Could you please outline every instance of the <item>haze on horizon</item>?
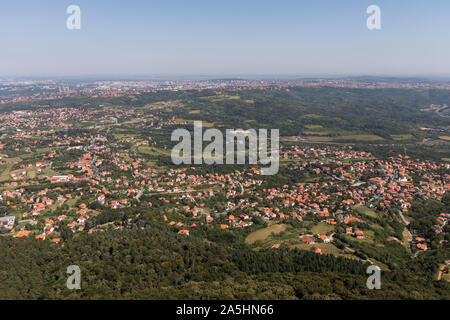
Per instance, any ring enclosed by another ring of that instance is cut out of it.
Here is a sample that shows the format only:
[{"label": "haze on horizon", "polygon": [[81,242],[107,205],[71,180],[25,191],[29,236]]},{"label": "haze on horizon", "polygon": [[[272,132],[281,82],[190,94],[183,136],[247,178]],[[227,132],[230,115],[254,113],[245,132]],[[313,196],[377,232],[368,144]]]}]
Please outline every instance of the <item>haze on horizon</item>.
[{"label": "haze on horizon", "polygon": [[[131,1],[45,0],[18,0],[0,2],[0,38],[2,42],[0,53],[0,77],[13,76],[48,76],[123,75],[218,75],[225,76],[254,75],[353,75],[450,76],[450,44],[448,40],[450,2],[443,0],[433,1],[432,5],[421,0],[401,1],[376,0],[316,1],[238,1],[234,0],[218,2],[200,0],[196,1]],[[381,7],[382,30],[371,30],[366,29],[366,8],[373,3]],[[81,30],[67,30],[66,25],[66,8],[73,3],[81,7]]]}]

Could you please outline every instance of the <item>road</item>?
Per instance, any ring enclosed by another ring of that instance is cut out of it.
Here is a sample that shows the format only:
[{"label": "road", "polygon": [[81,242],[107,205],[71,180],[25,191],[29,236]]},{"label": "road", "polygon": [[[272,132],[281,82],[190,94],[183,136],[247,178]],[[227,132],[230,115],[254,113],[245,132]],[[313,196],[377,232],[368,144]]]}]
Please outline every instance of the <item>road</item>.
[{"label": "road", "polygon": [[144,192],[145,188],[141,188],[135,197],[135,199],[139,202],[140,202],[140,198],[141,198]]},{"label": "road", "polygon": [[443,114],[441,112],[447,109],[448,108],[450,108],[446,105],[445,105],[440,108],[435,110],[435,111],[439,116],[447,118],[450,118],[450,116]]},{"label": "road", "polygon": [[395,182],[398,178],[398,170],[396,169],[395,168],[394,173],[390,182],[391,183]]},{"label": "road", "polygon": [[399,211],[399,215],[404,224],[407,226],[411,223],[407,221],[403,215],[401,211]]},{"label": "road", "polygon": [[[407,242],[411,243],[414,237],[413,235],[408,228],[410,222],[407,221],[400,210],[398,212],[400,217],[402,221],[405,225],[405,229],[404,232],[406,232],[406,236],[404,236],[406,242]],[[412,256],[414,257],[417,257],[418,252],[416,252],[416,254]],[[405,244],[406,246],[406,243]],[[410,249],[411,251],[411,248]]]},{"label": "road", "polygon": [[447,266],[450,266],[450,262],[447,262],[446,264],[440,267],[437,278],[437,281],[440,281],[442,279],[443,273],[443,272]]},{"label": "road", "polygon": [[[229,208],[222,212],[218,213],[215,214],[218,215],[224,215],[241,207],[244,202],[240,202],[235,206],[231,208]],[[245,191],[244,187],[243,186],[239,181],[233,181],[238,184],[240,185],[241,191],[240,195],[243,195]]]}]

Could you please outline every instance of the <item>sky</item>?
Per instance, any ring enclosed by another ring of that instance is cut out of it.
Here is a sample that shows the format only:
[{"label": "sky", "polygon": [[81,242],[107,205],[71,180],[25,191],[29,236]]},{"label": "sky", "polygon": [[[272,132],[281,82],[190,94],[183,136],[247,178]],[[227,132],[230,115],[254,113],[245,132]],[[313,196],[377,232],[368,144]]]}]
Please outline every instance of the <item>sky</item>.
[{"label": "sky", "polygon": [[[15,76],[40,76],[153,75],[299,75],[310,76],[331,75],[450,76],[450,0],[298,0],[294,1],[212,0],[154,0],[1,0],[0,5],[0,77]],[[78,5],[81,10],[81,30],[69,30],[66,26],[67,15],[66,10],[69,5]],[[369,30],[365,24],[369,15],[365,12],[369,5],[378,5],[381,10],[381,30]]]}]

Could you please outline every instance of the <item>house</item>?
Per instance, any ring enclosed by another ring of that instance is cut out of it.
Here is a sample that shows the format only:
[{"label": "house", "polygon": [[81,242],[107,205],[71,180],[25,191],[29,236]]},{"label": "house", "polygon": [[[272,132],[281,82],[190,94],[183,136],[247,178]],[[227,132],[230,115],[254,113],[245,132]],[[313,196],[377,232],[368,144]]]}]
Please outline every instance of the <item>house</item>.
[{"label": "house", "polygon": [[302,240],[303,243],[308,244],[313,244],[314,242],[314,240],[310,237],[303,237]]},{"label": "house", "polygon": [[20,231],[14,236],[17,238],[28,237],[30,233],[30,231],[24,230]]},{"label": "house", "polygon": [[427,245],[425,244],[419,243],[415,246],[419,249],[425,251],[427,250]]},{"label": "house", "polygon": [[45,240],[46,234],[44,233],[41,234],[37,235],[34,237],[37,239]]},{"label": "house", "polygon": [[115,200],[114,200],[112,201],[111,202],[111,208],[115,209],[119,206],[119,202]]},{"label": "house", "polygon": [[329,243],[330,241],[330,239],[325,235],[323,235],[317,234],[316,237],[317,238],[324,243]]},{"label": "house", "polygon": [[104,194],[100,194],[97,199],[101,204],[104,204],[105,200],[105,196]]},{"label": "house", "polygon": [[363,231],[359,230],[356,230],[355,233],[356,238],[359,239],[364,239],[364,235]]}]

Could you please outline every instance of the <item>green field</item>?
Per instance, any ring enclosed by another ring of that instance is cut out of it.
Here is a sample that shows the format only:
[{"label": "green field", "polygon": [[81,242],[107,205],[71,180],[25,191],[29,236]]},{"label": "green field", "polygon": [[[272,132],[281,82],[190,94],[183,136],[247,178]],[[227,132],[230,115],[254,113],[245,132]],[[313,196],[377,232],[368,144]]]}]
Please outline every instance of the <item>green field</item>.
[{"label": "green field", "polygon": [[306,128],[313,130],[321,129],[324,127],[321,125],[317,125],[312,124],[308,125],[305,125]]},{"label": "green field", "polygon": [[207,97],[203,97],[202,99],[207,100],[213,102],[219,102],[229,100],[240,100],[241,98],[240,96],[236,95],[229,95],[225,94],[223,95],[219,95]]},{"label": "green field", "polygon": [[23,159],[17,157],[15,158],[8,158],[4,159],[6,163],[6,164],[0,166],[0,181],[5,181],[10,180],[10,175],[12,172],[11,170],[16,162],[21,162],[22,160]]},{"label": "green field", "polygon": [[385,140],[381,137],[375,135],[369,134],[359,134],[345,135],[333,137],[327,136],[321,136],[322,133],[320,133],[314,132],[315,136],[309,136],[305,137],[308,141],[315,142],[338,142],[342,141],[343,142],[347,141],[360,142],[369,142],[382,141]]},{"label": "green field", "polygon": [[442,277],[442,280],[445,281],[450,282],[450,273],[444,273]]},{"label": "green field", "polygon": [[329,232],[334,230],[335,227],[324,222],[321,222],[316,225],[312,227],[312,232],[315,234],[319,234],[324,235]]},{"label": "green field", "polygon": [[400,141],[405,140],[409,140],[413,139],[413,135],[411,134],[398,134],[396,135],[394,134],[389,135],[391,136],[393,140]]},{"label": "green field", "polygon": [[245,241],[248,244],[252,244],[257,241],[262,241],[267,239],[270,235],[274,234],[278,234],[282,232],[286,229],[286,225],[280,224],[274,224],[270,226],[263,229],[258,230],[248,235]]},{"label": "green field", "polygon": [[299,119],[317,119],[324,118],[324,116],[319,114],[306,114],[301,116],[300,115]]},{"label": "green field", "polygon": [[369,134],[359,134],[357,135],[350,135],[337,137],[333,140],[339,141],[340,140],[344,140],[363,141],[380,141],[384,140],[383,138],[375,135]]},{"label": "green field", "polygon": [[156,156],[162,155],[169,156],[171,155],[171,151],[154,147],[144,146],[139,146],[138,148],[138,152],[149,155]]},{"label": "green field", "polygon": [[76,206],[75,205],[78,199],[76,198],[71,198],[73,199],[69,199],[64,203],[66,204],[70,207]]},{"label": "green field", "polygon": [[[201,121],[201,120],[195,120],[179,118],[174,119],[178,122],[185,122],[191,124],[195,123],[193,122],[196,121]],[[202,127],[207,128],[214,127],[214,123],[206,122],[207,121],[202,121],[202,126]]]},{"label": "green field", "polygon": [[375,210],[369,208],[363,205],[358,205],[352,208],[359,213],[365,215],[375,218],[377,217]]}]

